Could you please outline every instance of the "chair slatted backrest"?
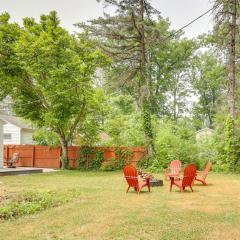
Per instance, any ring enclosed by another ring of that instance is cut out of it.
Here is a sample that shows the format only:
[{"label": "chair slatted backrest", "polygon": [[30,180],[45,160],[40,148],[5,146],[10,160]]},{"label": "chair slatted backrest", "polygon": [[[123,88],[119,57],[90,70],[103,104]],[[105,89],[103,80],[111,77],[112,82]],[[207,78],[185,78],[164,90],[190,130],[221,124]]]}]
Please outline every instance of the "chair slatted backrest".
[{"label": "chair slatted backrest", "polygon": [[207,164],[203,174],[202,178],[205,182],[205,180],[212,166],[212,163],[209,161]]},{"label": "chair slatted backrest", "polygon": [[176,174],[176,175],[180,173],[181,169],[181,161],[179,160],[175,160],[171,161],[170,167],[171,173],[172,174]]},{"label": "chair slatted backrest", "polygon": [[197,168],[195,164],[189,164],[189,165],[185,167],[184,172],[184,176],[182,182],[183,187],[188,186],[192,186],[194,180],[196,175]]},{"label": "chair slatted backrest", "polygon": [[125,178],[127,181],[130,187],[137,187],[138,185],[138,174],[137,170],[134,166],[130,165],[126,165],[128,166],[125,166],[123,170]]}]

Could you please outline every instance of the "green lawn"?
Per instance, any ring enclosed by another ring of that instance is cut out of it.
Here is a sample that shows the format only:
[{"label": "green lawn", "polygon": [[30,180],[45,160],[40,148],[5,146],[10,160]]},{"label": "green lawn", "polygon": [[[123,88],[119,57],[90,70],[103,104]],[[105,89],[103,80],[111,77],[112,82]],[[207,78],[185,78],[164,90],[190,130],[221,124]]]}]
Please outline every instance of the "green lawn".
[{"label": "green lawn", "polygon": [[63,172],[22,176],[0,177],[0,184],[1,204],[25,193],[38,191],[43,192],[54,191],[69,200],[55,207],[50,207],[37,213],[10,220],[0,220],[0,239],[9,240],[21,239],[26,240],[31,239],[62,239],[66,240],[79,239],[135,239],[170,239],[178,240],[191,239],[195,240],[202,239],[222,239],[227,240],[240,239],[240,176],[210,173],[208,180],[209,186],[205,187],[200,185],[194,185],[194,193],[186,192],[181,194],[175,187],[172,193],[169,192],[169,182],[164,182],[164,186],[152,188],[151,194],[145,191],[138,195],[132,191],[127,194],[125,192],[127,185],[120,172],[89,172],[67,171]]}]

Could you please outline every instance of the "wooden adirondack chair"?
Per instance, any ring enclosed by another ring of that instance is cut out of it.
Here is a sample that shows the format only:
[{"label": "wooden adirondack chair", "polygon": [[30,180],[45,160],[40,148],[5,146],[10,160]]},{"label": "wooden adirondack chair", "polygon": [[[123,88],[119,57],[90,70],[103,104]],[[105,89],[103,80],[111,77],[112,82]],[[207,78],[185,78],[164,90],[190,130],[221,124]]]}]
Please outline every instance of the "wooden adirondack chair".
[{"label": "wooden adirondack chair", "polygon": [[142,188],[146,186],[147,188],[148,186],[148,190],[150,193],[150,178],[147,177],[145,180],[141,178],[138,174],[137,170],[134,166],[130,165],[126,165],[123,170],[125,178],[128,184],[128,187],[126,191],[127,192],[129,191],[130,187],[133,187],[138,194],[139,194]]},{"label": "wooden adirondack chair", "polygon": [[206,186],[207,185],[206,180],[206,178],[212,166],[212,163],[209,161],[206,166],[204,171],[202,175],[202,176],[201,180],[198,176],[199,174],[199,172],[197,172],[197,176],[195,178],[196,181],[200,181],[202,184]]},{"label": "wooden adirondack chair", "polygon": [[174,176],[170,176],[171,181],[170,188],[170,193],[172,190],[172,186],[175,185],[179,188],[182,193],[184,191],[186,187],[190,187],[190,188],[193,193],[193,189],[192,187],[194,183],[194,180],[196,176],[196,169],[197,169],[195,164],[189,164],[184,170],[184,175],[182,180],[180,179],[175,179]]},{"label": "wooden adirondack chair", "polygon": [[19,158],[19,153],[13,153],[13,154],[12,158],[8,161],[7,166],[10,168],[16,168],[16,163],[18,162]]},{"label": "wooden adirondack chair", "polygon": [[181,169],[181,161],[179,160],[173,160],[172,162],[171,160],[170,168],[165,169],[165,180],[169,180],[168,179],[170,175],[172,176],[175,175],[176,177],[180,177],[179,176]]}]

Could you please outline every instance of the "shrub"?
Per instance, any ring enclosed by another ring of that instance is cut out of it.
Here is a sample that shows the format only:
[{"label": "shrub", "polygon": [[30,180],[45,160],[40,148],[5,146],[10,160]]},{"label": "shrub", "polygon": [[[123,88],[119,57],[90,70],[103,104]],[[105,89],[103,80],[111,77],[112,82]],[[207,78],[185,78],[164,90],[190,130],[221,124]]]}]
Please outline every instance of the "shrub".
[{"label": "shrub", "polygon": [[169,166],[170,162],[174,159],[180,159],[183,164],[187,164],[193,162],[199,165],[198,156],[198,150],[195,139],[195,131],[193,127],[187,120],[181,119],[177,123],[169,120],[163,120],[159,122],[158,131],[156,137],[155,143],[156,151],[156,156],[152,159],[149,160],[150,164],[149,170],[154,172],[158,172],[165,168]]},{"label": "shrub", "polygon": [[117,163],[116,165],[116,169],[123,169],[123,167],[129,164],[130,164],[132,156],[133,156],[133,154],[132,150],[129,149],[125,150],[118,148],[115,151],[115,158]]},{"label": "shrub", "polygon": [[123,167],[127,165],[128,164],[130,164],[133,154],[132,150],[128,149],[126,149],[116,148],[115,153],[115,158],[111,160],[103,162],[101,167],[100,169],[104,171],[111,171],[123,169]]},{"label": "shrub", "polygon": [[113,171],[117,169],[117,167],[118,163],[116,159],[114,159],[107,161],[103,162],[100,168],[102,171]]}]

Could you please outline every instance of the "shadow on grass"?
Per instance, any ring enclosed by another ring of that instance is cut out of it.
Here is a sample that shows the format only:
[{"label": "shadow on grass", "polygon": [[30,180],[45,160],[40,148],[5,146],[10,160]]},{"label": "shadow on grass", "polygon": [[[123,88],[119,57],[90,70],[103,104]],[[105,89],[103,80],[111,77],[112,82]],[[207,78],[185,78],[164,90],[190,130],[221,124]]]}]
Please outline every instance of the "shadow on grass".
[{"label": "shadow on grass", "polygon": [[194,188],[193,190],[195,191],[193,192],[189,189],[185,189],[182,193],[181,191],[176,189],[177,190],[171,190],[173,191],[168,193],[178,193],[182,194],[187,193],[185,194],[190,193],[192,193],[193,194],[197,192],[200,192]]},{"label": "shadow on grass", "polygon": [[202,184],[202,183],[198,183],[193,185],[196,187],[209,187],[214,186],[214,184],[210,184],[212,183],[205,185]]},{"label": "shadow on grass", "polygon": [[130,189],[128,193],[125,194],[133,194],[137,195],[146,194],[153,194],[153,192],[143,191],[142,191],[138,194],[137,192],[133,190],[131,192]]}]

